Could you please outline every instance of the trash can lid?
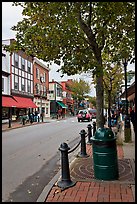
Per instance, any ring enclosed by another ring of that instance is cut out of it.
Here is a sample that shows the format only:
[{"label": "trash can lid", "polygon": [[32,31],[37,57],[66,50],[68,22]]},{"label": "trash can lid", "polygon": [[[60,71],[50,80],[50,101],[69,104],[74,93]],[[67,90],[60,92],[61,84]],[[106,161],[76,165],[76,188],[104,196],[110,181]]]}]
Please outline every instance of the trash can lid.
[{"label": "trash can lid", "polygon": [[95,134],[92,138],[93,140],[106,141],[114,140],[115,138],[115,136],[113,132],[110,128],[98,128],[95,133]]}]

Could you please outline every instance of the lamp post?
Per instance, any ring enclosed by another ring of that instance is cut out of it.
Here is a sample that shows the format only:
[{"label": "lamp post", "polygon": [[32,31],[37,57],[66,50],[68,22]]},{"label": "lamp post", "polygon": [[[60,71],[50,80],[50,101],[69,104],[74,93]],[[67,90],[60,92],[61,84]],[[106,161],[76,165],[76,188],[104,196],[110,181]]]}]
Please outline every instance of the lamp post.
[{"label": "lamp post", "polygon": [[127,67],[128,61],[125,57],[125,59],[123,59],[123,62],[122,60],[124,67],[125,81],[125,91],[126,105],[126,113],[125,117],[124,130],[125,142],[130,142],[131,140],[131,135],[130,122],[130,118],[128,112],[128,106],[127,91]]}]

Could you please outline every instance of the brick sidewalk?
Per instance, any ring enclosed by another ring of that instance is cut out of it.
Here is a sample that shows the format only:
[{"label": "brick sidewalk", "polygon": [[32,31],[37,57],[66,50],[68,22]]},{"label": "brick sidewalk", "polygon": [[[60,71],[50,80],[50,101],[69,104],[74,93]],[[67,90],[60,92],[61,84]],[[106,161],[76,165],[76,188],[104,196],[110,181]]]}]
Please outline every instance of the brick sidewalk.
[{"label": "brick sidewalk", "polygon": [[[66,189],[62,191],[55,183],[51,189],[46,199],[45,198],[45,202],[134,202],[134,199],[131,186],[130,184],[111,181],[103,181],[95,180],[90,182],[86,181],[80,182],[81,181],[76,182],[76,185],[70,188]],[[118,159],[122,159],[124,158],[124,154],[122,146],[118,145],[117,148]],[[92,154],[92,149],[90,145],[87,145],[87,154],[93,155]]]}]

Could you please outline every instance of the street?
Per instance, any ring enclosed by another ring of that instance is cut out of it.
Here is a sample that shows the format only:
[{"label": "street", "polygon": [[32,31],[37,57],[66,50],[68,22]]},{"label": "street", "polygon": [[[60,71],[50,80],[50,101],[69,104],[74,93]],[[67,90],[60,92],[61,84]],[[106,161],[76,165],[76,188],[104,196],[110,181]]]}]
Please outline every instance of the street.
[{"label": "street", "polygon": [[80,141],[80,137],[79,132],[83,129],[87,130],[87,126],[90,122],[82,122],[78,123],[76,117],[72,117],[74,118],[69,118],[58,121],[53,121],[48,123],[40,124],[34,126],[30,126],[23,128],[16,129],[5,132],[2,133],[2,202],[35,202],[43,189],[49,182],[58,171],[60,167],[60,151],[57,149],[60,147],[61,143],[66,142],[70,148],[74,147]]}]

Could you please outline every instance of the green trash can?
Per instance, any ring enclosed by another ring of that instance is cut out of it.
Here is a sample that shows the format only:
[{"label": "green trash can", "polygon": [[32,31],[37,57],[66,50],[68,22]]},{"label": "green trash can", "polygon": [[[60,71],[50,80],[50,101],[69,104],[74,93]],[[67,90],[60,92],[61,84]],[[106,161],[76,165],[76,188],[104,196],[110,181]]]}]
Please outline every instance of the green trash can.
[{"label": "green trash can", "polygon": [[111,129],[107,128],[98,128],[95,133],[95,134],[92,138],[92,145],[93,155],[94,171],[94,175],[96,179],[103,180],[117,180],[119,176],[118,169],[117,149],[116,144],[116,138],[114,135],[114,134]]}]

